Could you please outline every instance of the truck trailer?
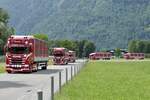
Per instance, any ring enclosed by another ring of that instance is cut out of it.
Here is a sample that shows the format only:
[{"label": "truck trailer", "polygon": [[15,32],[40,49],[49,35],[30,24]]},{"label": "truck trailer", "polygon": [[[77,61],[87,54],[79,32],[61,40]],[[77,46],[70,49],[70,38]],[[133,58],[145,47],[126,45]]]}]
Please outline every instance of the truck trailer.
[{"label": "truck trailer", "polygon": [[65,48],[53,48],[53,54],[52,52],[53,56],[53,64],[56,65],[64,65],[68,64],[69,60],[69,54],[67,49]]},{"label": "truck trailer", "polygon": [[99,59],[106,60],[110,60],[112,58],[112,54],[108,52],[94,52],[96,53],[91,53],[89,56],[90,59],[93,60],[101,60]]},{"label": "truck trailer", "polygon": [[48,47],[47,43],[43,40],[38,39],[32,36],[22,36],[12,35],[8,40],[6,45],[5,47],[6,55],[5,60],[6,58],[6,70],[8,73],[17,72],[30,72],[37,71],[39,69],[47,70],[47,63],[49,58],[48,57]]},{"label": "truck trailer", "polygon": [[145,54],[143,53],[126,53],[125,55],[124,53],[124,57],[123,55],[124,59],[128,59],[126,60],[131,59],[140,59],[138,60],[143,59],[145,58]]}]

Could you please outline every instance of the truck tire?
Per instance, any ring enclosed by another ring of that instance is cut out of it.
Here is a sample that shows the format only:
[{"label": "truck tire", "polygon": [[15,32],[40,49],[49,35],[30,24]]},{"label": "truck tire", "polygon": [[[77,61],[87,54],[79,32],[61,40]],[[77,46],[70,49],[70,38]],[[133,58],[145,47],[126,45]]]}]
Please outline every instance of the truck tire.
[{"label": "truck tire", "polygon": [[47,66],[45,66],[41,68],[43,69],[41,70],[46,70],[47,68]]},{"label": "truck tire", "polygon": [[47,70],[47,62],[45,62],[45,66],[41,68],[43,69],[41,70]]},{"label": "truck tire", "polygon": [[43,70],[47,70],[47,67],[43,67]]},{"label": "truck tire", "polygon": [[42,70],[46,70],[47,68],[47,66],[43,67],[42,66]]},{"label": "truck tire", "polygon": [[65,64],[66,64],[67,66],[68,62],[67,60]]},{"label": "truck tire", "polygon": [[7,71],[7,73],[11,74],[13,72],[11,71]]}]

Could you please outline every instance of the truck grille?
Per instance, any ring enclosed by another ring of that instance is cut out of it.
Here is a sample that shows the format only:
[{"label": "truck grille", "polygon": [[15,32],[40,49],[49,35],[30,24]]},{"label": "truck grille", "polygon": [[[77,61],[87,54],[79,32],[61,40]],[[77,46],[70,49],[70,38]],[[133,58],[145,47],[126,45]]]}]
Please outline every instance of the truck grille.
[{"label": "truck grille", "polygon": [[61,62],[61,59],[56,59],[56,62],[59,63]]},{"label": "truck grille", "polygon": [[14,64],[22,64],[22,59],[12,59],[11,63]]}]

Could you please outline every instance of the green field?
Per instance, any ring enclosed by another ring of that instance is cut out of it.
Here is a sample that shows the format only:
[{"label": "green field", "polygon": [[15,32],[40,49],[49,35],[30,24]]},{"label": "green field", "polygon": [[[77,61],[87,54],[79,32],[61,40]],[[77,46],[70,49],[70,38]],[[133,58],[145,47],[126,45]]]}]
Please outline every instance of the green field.
[{"label": "green field", "polygon": [[4,66],[5,68],[5,63],[1,63],[0,61],[0,73],[6,72],[5,71]]},{"label": "green field", "polygon": [[123,61],[125,60],[121,61],[117,60],[119,61],[100,61],[92,62],[92,61],[88,63],[87,68],[86,66],[76,78],[67,85],[63,87],[61,93],[56,94],[55,96],[55,100],[150,100],[150,61]]}]

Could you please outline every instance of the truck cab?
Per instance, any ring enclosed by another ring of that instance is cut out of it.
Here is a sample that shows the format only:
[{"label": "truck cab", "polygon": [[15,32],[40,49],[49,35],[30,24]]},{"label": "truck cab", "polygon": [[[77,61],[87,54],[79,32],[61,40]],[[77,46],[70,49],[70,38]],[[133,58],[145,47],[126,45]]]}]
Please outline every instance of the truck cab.
[{"label": "truck cab", "polygon": [[[11,36],[8,40],[6,45],[5,47],[6,55],[5,60],[6,58],[6,70],[8,73],[17,72],[28,72],[37,71],[38,69],[38,62],[35,61],[36,57],[35,52],[35,43],[36,45],[35,38],[32,36]],[[39,51],[41,50],[36,50]],[[43,57],[42,55],[41,57]]]},{"label": "truck cab", "polygon": [[68,64],[69,59],[69,55],[66,48],[53,48],[53,59],[54,65],[63,65]]}]

